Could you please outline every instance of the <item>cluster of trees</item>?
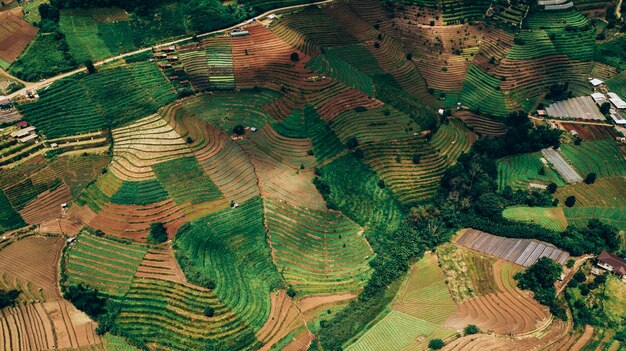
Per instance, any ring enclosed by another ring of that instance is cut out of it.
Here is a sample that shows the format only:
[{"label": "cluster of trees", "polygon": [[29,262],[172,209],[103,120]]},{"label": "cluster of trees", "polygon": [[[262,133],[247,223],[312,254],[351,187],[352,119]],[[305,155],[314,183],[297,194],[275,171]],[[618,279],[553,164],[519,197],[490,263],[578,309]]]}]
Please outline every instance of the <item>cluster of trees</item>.
[{"label": "cluster of trees", "polygon": [[15,289],[6,291],[0,289],[0,309],[4,308],[5,307],[12,306],[17,298],[19,297],[20,293],[20,291]]},{"label": "cluster of trees", "polygon": [[70,301],[77,308],[85,313],[98,322],[98,326],[95,332],[99,335],[103,335],[114,327],[114,321],[120,310],[119,306],[115,302],[104,297],[95,289],[89,287],[81,283],[78,285],[72,285],[64,287],[64,298]]},{"label": "cluster of trees", "polygon": [[504,136],[496,138],[483,138],[477,141],[474,145],[474,150],[479,153],[484,154],[491,158],[499,158],[509,155],[533,152],[549,147],[559,148],[560,144],[560,140],[562,131],[558,129],[554,129],[544,126],[539,126],[535,128],[525,112],[520,111],[511,113],[504,121],[507,128],[507,132]]},{"label": "cluster of trees", "polygon": [[156,223],[152,223],[151,225],[151,229],[147,239],[149,243],[158,244],[165,242],[167,239],[167,231],[163,223],[158,222]]},{"label": "cluster of trees", "polygon": [[[192,283],[199,286],[212,290],[216,288],[215,282],[204,274],[197,270],[189,258],[183,254],[179,249],[175,251],[177,261],[187,280]],[[174,248],[176,249],[176,243]]]},{"label": "cluster of trees", "polygon": [[569,89],[569,83],[565,82],[566,83],[555,83],[550,86],[548,92],[545,97],[546,99],[556,101],[564,100],[572,97],[572,93]]},{"label": "cluster of trees", "polygon": [[514,277],[517,281],[520,288],[533,291],[535,299],[542,304],[548,306],[554,315],[562,319],[567,319],[564,305],[564,301],[557,298],[554,284],[559,279],[562,272],[562,268],[560,264],[546,257],[542,257],[533,265],[523,272],[516,273]]}]

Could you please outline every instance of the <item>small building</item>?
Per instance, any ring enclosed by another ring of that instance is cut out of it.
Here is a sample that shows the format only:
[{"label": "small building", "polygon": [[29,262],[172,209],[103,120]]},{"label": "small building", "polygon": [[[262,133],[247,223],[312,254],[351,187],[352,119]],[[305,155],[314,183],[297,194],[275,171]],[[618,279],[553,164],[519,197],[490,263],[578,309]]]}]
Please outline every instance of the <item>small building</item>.
[{"label": "small building", "polygon": [[253,132],[256,132],[257,130],[257,128],[256,127],[252,127],[249,129]]},{"label": "small building", "polygon": [[609,113],[610,116],[617,125],[626,125],[626,118],[619,113],[620,112],[613,109],[611,109]]},{"label": "small building", "polygon": [[268,18],[272,20],[276,18],[276,15],[275,14],[271,14],[267,16],[269,17]]},{"label": "small building", "polygon": [[605,82],[601,80],[596,78],[591,78],[589,81],[590,84],[594,87],[596,87],[601,85]]},{"label": "small building", "polygon": [[539,109],[538,111],[537,109],[537,115],[540,116],[546,116],[547,114],[545,110],[543,110]]},{"label": "small building", "polygon": [[154,56],[156,58],[163,59],[161,58],[166,58],[167,56],[167,54],[163,53],[155,53]]},{"label": "small building", "polygon": [[249,31],[241,30],[237,31],[231,31],[231,37],[238,37],[247,36],[249,33]]},{"label": "small building", "polygon": [[596,93],[592,93],[591,96],[596,104],[599,106],[600,106],[605,102],[607,101],[606,97],[604,94],[597,92]]},{"label": "small building", "polygon": [[170,47],[165,47],[161,48],[161,51],[164,52],[171,52],[175,51],[175,47],[173,46],[168,46]]},{"label": "small building", "polygon": [[10,136],[14,138],[22,138],[28,135],[32,132],[36,130],[36,128],[32,126],[30,127],[24,128],[18,131],[11,133]]},{"label": "small building", "polygon": [[158,64],[159,68],[163,68],[162,69],[171,67],[171,64],[167,63],[160,63]]},{"label": "small building", "polygon": [[619,97],[616,93],[610,92],[608,93],[609,101],[618,109],[626,109],[626,102]]},{"label": "small building", "polygon": [[25,143],[35,139],[38,137],[36,133],[34,133],[18,139],[20,143]]},{"label": "small building", "polygon": [[626,261],[625,259],[607,252],[608,251],[603,250],[597,259],[597,266],[611,272],[626,282]]},{"label": "small building", "polygon": [[167,58],[166,59],[171,62],[173,61],[177,61],[178,59],[178,57],[173,55],[169,55],[165,57]]},{"label": "small building", "polygon": [[442,116],[445,114],[445,110],[441,108],[439,110],[438,108],[438,113],[441,117]]},{"label": "small building", "polygon": [[24,128],[28,127],[28,122],[23,120],[18,122],[17,121],[16,126],[20,128]]}]

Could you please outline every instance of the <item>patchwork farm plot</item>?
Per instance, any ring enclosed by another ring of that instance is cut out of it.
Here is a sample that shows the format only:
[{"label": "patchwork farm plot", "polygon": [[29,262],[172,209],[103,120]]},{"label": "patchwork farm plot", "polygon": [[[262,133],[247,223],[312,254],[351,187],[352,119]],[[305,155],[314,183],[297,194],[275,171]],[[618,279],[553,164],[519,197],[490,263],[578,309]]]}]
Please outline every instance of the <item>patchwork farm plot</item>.
[{"label": "patchwork farm plot", "polygon": [[19,8],[0,12],[0,68],[6,70],[9,66],[22,52],[33,39],[37,33],[38,29],[27,22],[23,20],[23,15]]},{"label": "patchwork farm plot", "polygon": [[[220,23],[227,23],[300,0],[283,3],[253,0],[190,12],[195,2],[147,4],[138,8],[62,8],[57,19],[37,19],[43,33],[15,19],[0,22],[0,66],[32,82],[89,60],[95,62],[144,47],[144,51],[48,82],[31,83],[39,97],[11,96],[15,107],[0,140],[0,290],[20,289],[16,305],[0,309],[0,349],[197,350],[429,350],[441,338],[449,349],[562,349],[612,338],[613,331],[581,330],[556,319],[527,292],[517,289],[514,276],[546,256],[564,265],[571,256],[554,242],[507,238],[467,229],[445,244],[469,219],[520,228],[565,232],[568,225],[585,226],[591,217],[626,230],[626,158],[614,140],[620,134],[612,129],[589,98],[589,76],[600,77],[615,91],[622,91],[617,67],[596,63],[595,43],[605,24],[589,20],[579,10],[596,13],[588,2],[554,12],[533,6],[496,4],[490,0],[415,0],[410,3],[342,0],[284,10],[236,25],[243,30],[211,32]],[[512,153],[501,137],[515,137],[514,118],[535,112],[542,102],[553,117],[597,118],[603,123],[582,124],[560,119],[561,129],[577,131],[583,141],[564,135],[559,150],[546,146],[552,130],[529,130],[525,153]],[[61,296],[77,286],[105,300],[103,314],[90,318]],[[9,135],[32,124],[38,137],[24,144]],[[549,99],[554,82],[567,83],[568,100]],[[564,204],[568,196],[577,196],[574,207],[547,207],[553,198]],[[27,46],[26,33],[35,40],[13,64],[6,58]],[[482,330],[469,338],[461,332],[470,323]],[[590,172],[598,175],[592,185],[582,181]],[[36,7],[28,3],[31,21]]]}]

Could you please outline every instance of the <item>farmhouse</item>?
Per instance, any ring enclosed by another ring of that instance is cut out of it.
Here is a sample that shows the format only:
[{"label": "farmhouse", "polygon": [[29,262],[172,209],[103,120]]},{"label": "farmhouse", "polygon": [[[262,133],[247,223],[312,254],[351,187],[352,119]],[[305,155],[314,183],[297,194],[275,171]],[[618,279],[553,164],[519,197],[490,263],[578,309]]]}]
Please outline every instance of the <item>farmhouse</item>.
[{"label": "farmhouse", "polygon": [[597,259],[598,259],[597,265],[600,267],[621,277],[622,280],[626,282],[626,260],[618,256],[609,253],[603,250]]}]

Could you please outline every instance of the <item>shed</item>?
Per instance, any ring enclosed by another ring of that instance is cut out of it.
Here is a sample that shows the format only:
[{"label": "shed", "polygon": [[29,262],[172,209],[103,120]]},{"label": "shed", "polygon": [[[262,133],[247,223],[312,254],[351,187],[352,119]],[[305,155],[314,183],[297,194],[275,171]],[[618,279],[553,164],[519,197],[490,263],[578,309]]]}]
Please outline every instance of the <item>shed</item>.
[{"label": "shed", "polygon": [[592,86],[596,87],[603,84],[605,82],[601,80],[596,78],[593,78],[589,80],[589,82]]},{"label": "shed", "polygon": [[249,33],[249,31],[241,30],[243,31],[232,31],[231,34],[232,37],[238,37],[247,36]]},{"label": "shed", "polygon": [[20,128],[24,128],[28,127],[28,122],[26,121],[20,121],[16,123],[16,126]]},{"label": "shed", "polygon": [[603,93],[595,92],[597,93],[592,93],[591,96],[597,105],[601,105],[605,102],[607,101],[606,98],[606,97]]},{"label": "shed", "polygon": [[626,102],[619,97],[616,93],[610,92],[607,94],[609,97],[609,99],[614,106],[619,109],[626,109]]},{"label": "shed", "polygon": [[18,139],[21,143],[25,143],[32,140],[36,139],[38,137],[37,134],[33,133],[34,134],[30,134],[22,138]]}]

